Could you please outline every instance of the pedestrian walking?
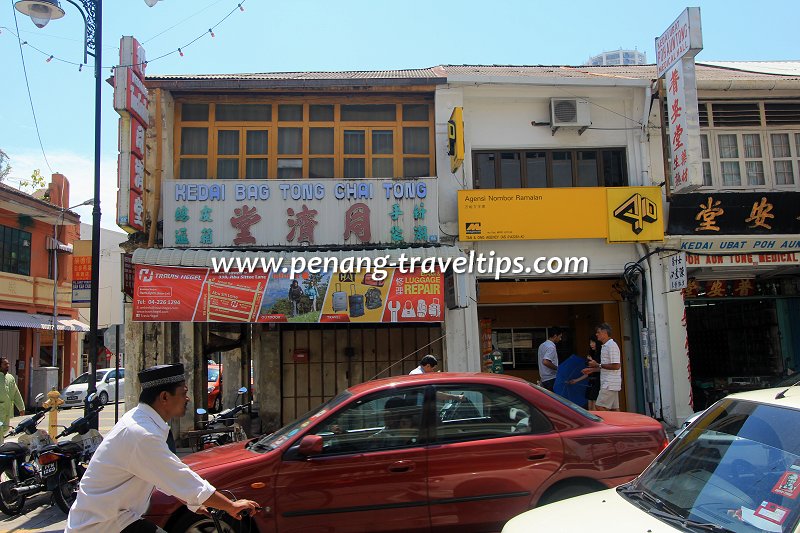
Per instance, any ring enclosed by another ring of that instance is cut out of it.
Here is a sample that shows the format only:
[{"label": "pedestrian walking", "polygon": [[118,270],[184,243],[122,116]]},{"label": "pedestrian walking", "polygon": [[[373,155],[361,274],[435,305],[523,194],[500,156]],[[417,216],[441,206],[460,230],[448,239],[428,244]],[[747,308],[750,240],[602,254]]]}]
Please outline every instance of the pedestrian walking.
[{"label": "pedestrian walking", "polygon": [[5,357],[0,357],[0,372],[2,375],[2,383],[0,383],[0,422],[2,422],[2,427],[0,427],[0,444],[4,443],[4,434],[9,431],[10,420],[14,415],[14,406],[18,409],[20,415],[24,415],[25,407],[24,402],[20,393],[14,376],[9,372],[10,368],[9,360]]}]

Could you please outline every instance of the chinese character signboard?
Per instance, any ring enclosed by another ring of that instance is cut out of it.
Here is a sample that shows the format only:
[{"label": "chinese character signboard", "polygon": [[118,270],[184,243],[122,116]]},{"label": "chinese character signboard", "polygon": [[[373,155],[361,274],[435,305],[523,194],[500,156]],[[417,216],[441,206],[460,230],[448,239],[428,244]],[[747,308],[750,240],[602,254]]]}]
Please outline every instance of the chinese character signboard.
[{"label": "chinese character signboard", "polygon": [[[673,197],[670,204],[670,216],[667,233],[671,235],[713,236],[720,235],[747,235],[800,234],[800,193],[792,192],[738,193],[720,193],[711,192],[700,194],[696,193],[680,195]],[[736,251],[736,246],[729,251]]]},{"label": "chinese character signboard", "polygon": [[437,183],[435,177],[399,180],[380,179],[336,180],[243,180],[239,181],[179,180],[163,180],[164,247],[249,248],[272,246],[317,246],[332,245],[361,247],[374,244],[394,245],[438,243],[439,226]]},{"label": "chinese character signboard", "polygon": [[122,263],[121,267],[122,271],[122,291],[126,296],[131,297],[133,296],[134,288],[134,275],[135,271],[132,259],[132,254],[128,253],[124,253],[122,256]]},{"label": "chinese character signboard", "polygon": [[665,32],[656,41],[657,69],[658,76],[665,78],[669,126],[670,162],[670,189],[672,193],[687,192],[703,185],[702,167],[698,109],[694,57],[702,48],[702,38],[699,8],[687,8]]},{"label": "chinese character signboard", "polygon": [[123,37],[120,46],[120,65],[115,70],[114,106],[120,115],[119,128],[117,223],[121,228],[129,232],[142,231],[144,214],[143,193],[145,173],[145,133],[149,119],[147,108],[147,91],[143,82],[146,63],[144,51],[137,41],[132,37]]},{"label": "chinese character signboard", "polygon": [[404,272],[395,268],[387,268],[385,279],[378,280],[368,272],[339,273],[327,271],[303,272],[293,277],[285,273],[259,271],[247,274],[216,274],[208,268],[161,267],[136,265],[133,314],[134,321],[230,322],[268,323],[275,322],[397,323],[402,322],[441,322],[443,318],[443,277],[441,273]]},{"label": "chinese character signboard", "polygon": [[668,258],[668,276],[669,292],[676,291],[686,288],[687,284],[686,257],[686,252],[680,252],[673,255]]},{"label": "chinese character signboard", "polygon": [[90,301],[90,295],[92,279],[91,274],[91,240],[79,240],[74,242],[72,261],[72,307],[89,307]]},{"label": "chinese character signboard", "polygon": [[466,241],[493,240],[535,240],[605,238],[610,242],[631,242],[662,241],[664,236],[661,192],[658,187],[634,187],[612,188],[593,187],[589,188],[543,188],[475,190],[459,190],[459,239]]}]

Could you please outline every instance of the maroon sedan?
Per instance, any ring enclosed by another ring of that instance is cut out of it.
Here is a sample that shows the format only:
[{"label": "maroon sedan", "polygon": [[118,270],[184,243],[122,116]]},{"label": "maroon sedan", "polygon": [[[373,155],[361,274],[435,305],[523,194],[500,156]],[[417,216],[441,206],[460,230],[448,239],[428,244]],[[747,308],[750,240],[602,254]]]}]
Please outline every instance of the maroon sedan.
[{"label": "maroon sedan", "polygon": [[[506,520],[532,507],[590,491],[616,486],[637,476],[667,444],[661,423],[637,414],[610,412],[593,414],[533,384],[514,377],[489,374],[439,373],[383,379],[354,386],[279,431],[259,439],[200,452],[186,457],[187,464],[218,488],[258,502],[264,509],[252,518],[254,532],[452,531],[499,531]],[[148,517],[172,533],[201,530],[208,519],[190,512],[174,498],[155,492]]]}]

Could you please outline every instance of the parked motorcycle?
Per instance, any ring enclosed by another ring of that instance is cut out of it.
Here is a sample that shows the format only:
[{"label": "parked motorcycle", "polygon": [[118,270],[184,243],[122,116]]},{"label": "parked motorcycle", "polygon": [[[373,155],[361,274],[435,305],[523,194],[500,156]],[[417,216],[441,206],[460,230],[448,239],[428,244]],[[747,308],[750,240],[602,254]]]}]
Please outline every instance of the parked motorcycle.
[{"label": "parked motorcycle", "polygon": [[[198,432],[198,442],[197,449],[201,450],[234,442],[242,441],[247,439],[246,433],[238,421],[238,415],[245,410],[251,407],[252,402],[244,402],[243,399],[248,390],[245,386],[237,390],[237,405],[231,408],[221,411],[217,414],[210,417],[203,425],[203,429]],[[202,416],[207,414],[206,409],[198,408],[195,413]]]},{"label": "parked motorcycle", "polygon": [[[46,431],[37,428],[38,424],[50,410],[49,408],[37,413],[21,422],[13,429],[6,434],[6,438],[13,436],[20,435],[17,442],[8,442],[0,445],[0,471],[4,474],[6,479],[0,483],[0,512],[10,516],[14,516],[20,513],[24,506],[27,496],[42,491],[41,474],[40,467],[37,459],[43,448],[54,443]],[[44,401],[45,394],[40,394],[34,399],[37,405]],[[37,490],[29,490],[35,486]]]},{"label": "parked motorcycle", "polygon": [[70,440],[63,440],[57,443],[46,446],[40,450],[38,457],[44,490],[52,492],[55,503],[64,513],[68,513],[77,496],[78,486],[92,456],[103,439],[99,431],[91,427],[92,421],[96,419],[104,407],[102,399],[94,393],[87,399],[90,409],[86,415],[74,421],[56,436],[56,440],[71,435],[75,436]]}]

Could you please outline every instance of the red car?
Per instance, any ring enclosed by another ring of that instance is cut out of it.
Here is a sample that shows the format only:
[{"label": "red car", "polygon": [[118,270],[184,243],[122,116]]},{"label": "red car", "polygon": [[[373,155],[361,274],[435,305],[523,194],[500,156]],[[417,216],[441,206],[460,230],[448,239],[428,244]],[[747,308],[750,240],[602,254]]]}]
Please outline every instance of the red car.
[{"label": "red car", "polygon": [[[383,379],[354,386],[271,435],[189,455],[184,461],[217,488],[230,490],[236,497],[256,500],[264,509],[252,518],[258,532],[341,531],[499,531],[506,520],[532,507],[574,495],[615,486],[636,477],[668,443],[660,423],[642,415],[615,412],[591,413],[522,379],[494,374],[441,373]],[[147,517],[171,533],[201,530],[208,518],[194,514],[173,498],[155,491]]]},{"label": "red car", "polygon": [[[221,393],[222,379],[222,365],[214,364],[208,363],[208,391],[207,410],[214,412],[218,412],[222,410],[222,397]],[[250,388],[251,394],[255,392],[253,384],[253,373],[251,368],[251,379]]]}]

